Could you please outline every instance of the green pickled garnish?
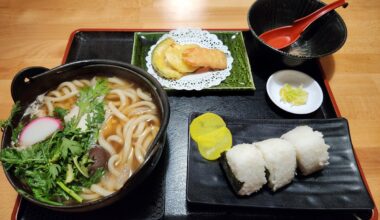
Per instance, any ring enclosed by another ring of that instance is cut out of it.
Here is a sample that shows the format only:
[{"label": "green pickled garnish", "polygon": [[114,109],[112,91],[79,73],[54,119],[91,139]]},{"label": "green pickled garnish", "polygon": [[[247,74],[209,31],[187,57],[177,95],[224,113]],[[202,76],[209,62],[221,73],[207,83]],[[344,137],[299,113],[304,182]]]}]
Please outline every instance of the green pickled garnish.
[{"label": "green pickled garnish", "polygon": [[302,84],[298,87],[294,87],[286,83],[280,90],[280,94],[281,100],[289,103],[295,106],[298,106],[306,104],[308,97],[308,92],[307,92],[302,88]]}]

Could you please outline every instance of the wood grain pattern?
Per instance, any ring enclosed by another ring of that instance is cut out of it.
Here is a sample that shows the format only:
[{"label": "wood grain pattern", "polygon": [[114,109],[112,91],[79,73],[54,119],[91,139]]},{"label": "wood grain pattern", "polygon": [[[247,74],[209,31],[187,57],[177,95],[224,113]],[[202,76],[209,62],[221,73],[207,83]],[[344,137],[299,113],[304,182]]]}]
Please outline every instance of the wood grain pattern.
[{"label": "wood grain pattern", "polygon": [[[0,118],[7,118],[12,102],[9,91],[10,83],[15,73],[25,67],[34,66],[54,67],[60,64],[69,35],[74,29],[83,28],[165,28],[190,27],[213,28],[247,28],[246,17],[247,11],[254,0],[194,0],[190,1],[166,0],[94,0],[90,1],[62,0],[51,1],[47,0],[32,1],[14,0],[0,0],[0,49]],[[345,20],[348,30],[348,39],[344,47],[334,55],[322,59],[322,65],[325,70],[338,105],[343,116],[349,120],[353,143],[358,155],[376,203],[380,205],[380,120],[378,110],[380,106],[380,40],[380,1],[376,0],[361,1],[357,0],[351,0],[347,9],[336,9]],[[9,219],[17,195],[7,181],[2,171],[0,171],[0,219]]]}]

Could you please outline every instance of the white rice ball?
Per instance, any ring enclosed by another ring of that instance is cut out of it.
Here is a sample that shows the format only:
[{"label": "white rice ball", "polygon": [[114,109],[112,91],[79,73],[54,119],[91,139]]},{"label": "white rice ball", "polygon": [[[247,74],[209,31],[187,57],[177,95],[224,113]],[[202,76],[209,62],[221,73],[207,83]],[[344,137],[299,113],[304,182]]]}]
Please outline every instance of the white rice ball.
[{"label": "white rice ball", "polygon": [[286,185],[292,181],[295,175],[296,165],[296,154],[294,146],[287,141],[279,138],[272,138],[259,142],[253,143],[261,152],[263,156],[265,163],[266,168],[269,173],[268,183],[269,182],[268,186],[274,191]]},{"label": "white rice ball", "polygon": [[329,145],[326,144],[323,138],[323,134],[318,131],[313,131],[312,127],[306,126],[299,126],[286,133],[281,137],[294,145],[296,150],[298,167],[301,171],[303,175],[308,175],[323,168],[328,165],[329,154],[328,153]]},{"label": "white rice ball", "polygon": [[230,168],[236,179],[243,183],[243,185],[238,192],[239,195],[249,195],[261,189],[263,185],[267,182],[265,175],[265,163],[261,153],[253,145],[249,144],[240,144],[233,147],[228,151],[226,152],[226,156],[227,162]]}]

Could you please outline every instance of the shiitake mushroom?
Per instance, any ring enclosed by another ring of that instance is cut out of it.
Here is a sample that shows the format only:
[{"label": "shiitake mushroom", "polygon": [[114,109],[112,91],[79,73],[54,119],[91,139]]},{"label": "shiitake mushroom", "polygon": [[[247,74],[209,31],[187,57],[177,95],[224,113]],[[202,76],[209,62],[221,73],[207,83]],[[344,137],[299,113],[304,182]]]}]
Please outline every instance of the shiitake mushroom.
[{"label": "shiitake mushroom", "polygon": [[97,145],[96,145],[90,149],[89,152],[89,158],[94,161],[93,162],[88,168],[88,169],[91,175],[92,174],[99,168],[106,168],[107,166],[108,159],[110,158],[110,154],[103,148]]}]

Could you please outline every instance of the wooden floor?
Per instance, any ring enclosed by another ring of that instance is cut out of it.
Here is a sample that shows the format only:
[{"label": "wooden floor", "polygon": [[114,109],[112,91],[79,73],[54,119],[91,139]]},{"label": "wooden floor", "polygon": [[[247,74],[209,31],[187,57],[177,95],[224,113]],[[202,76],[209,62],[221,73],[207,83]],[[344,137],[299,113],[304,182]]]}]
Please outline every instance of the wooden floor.
[{"label": "wooden floor", "polygon": [[[83,28],[165,28],[190,27],[213,28],[247,28],[246,15],[249,7],[254,0],[195,0],[191,1],[169,0],[119,0],[85,0],[81,1],[73,0],[39,0],[35,1],[15,0],[0,0],[0,118],[7,118],[12,104],[10,93],[10,83],[15,73],[25,67],[36,66],[54,67],[60,64],[70,34],[74,29]],[[380,0],[350,0],[348,9],[337,9],[345,21],[348,29],[348,39],[343,48],[334,55],[322,59],[323,68],[327,73],[331,87],[342,115],[349,120],[353,144],[358,155],[376,203],[380,204],[380,80]],[[0,219],[9,219],[11,214],[16,196],[16,192],[11,187],[0,170]]]}]

